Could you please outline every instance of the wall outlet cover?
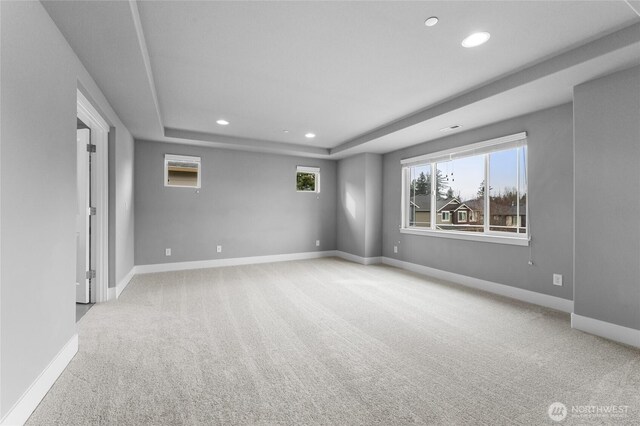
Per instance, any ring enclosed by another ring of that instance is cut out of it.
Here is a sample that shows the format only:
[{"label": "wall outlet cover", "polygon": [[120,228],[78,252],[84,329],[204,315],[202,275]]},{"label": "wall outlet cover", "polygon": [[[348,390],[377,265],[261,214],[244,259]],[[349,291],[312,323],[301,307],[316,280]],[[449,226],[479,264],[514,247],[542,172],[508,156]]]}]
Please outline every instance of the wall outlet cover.
[{"label": "wall outlet cover", "polygon": [[316,240],[316,246],[319,247],[320,245],[320,240]]},{"label": "wall outlet cover", "polygon": [[557,286],[562,286],[563,284],[563,278],[561,274],[553,274],[553,284]]},{"label": "wall outlet cover", "polygon": [[166,248],[165,251],[165,255],[167,256],[171,256],[171,248]]},{"label": "wall outlet cover", "polygon": [[221,245],[217,245],[217,253],[221,253],[222,251],[222,247]]}]

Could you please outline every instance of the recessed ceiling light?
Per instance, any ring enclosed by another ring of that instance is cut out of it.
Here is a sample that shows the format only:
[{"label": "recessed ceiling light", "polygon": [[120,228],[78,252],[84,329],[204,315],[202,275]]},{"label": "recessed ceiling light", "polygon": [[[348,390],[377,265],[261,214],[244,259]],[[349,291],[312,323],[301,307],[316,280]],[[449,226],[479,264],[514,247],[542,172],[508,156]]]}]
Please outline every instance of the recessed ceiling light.
[{"label": "recessed ceiling light", "polygon": [[431,27],[437,24],[439,20],[437,17],[433,16],[425,20],[425,26],[430,27]]},{"label": "recessed ceiling light", "polygon": [[283,133],[289,133],[289,130],[285,130],[287,129],[283,130]]},{"label": "recessed ceiling light", "polygon": [[454,125],[440,129],[440,131],[445,132],[446,132],[458,129],[462,127],[462,125],[456,124]]},{"label": "recessed ceiling light", "polygon": [[490,36],[489,32],[477,32],[470,35],[463,40],[461,44],[464,47],[469,48],[478,46],[484,43],[489,40]]},{"label": "recessed ceiling light", "polygon": [[220,125],[225,126],[229,124],[229,121],[222,119],[220,119],[215,122]]},{"label": "recessed ceiling light", "polygon": [[313,133],[306,133],[305,136],[307,138],[315,138],[316,135]]}]

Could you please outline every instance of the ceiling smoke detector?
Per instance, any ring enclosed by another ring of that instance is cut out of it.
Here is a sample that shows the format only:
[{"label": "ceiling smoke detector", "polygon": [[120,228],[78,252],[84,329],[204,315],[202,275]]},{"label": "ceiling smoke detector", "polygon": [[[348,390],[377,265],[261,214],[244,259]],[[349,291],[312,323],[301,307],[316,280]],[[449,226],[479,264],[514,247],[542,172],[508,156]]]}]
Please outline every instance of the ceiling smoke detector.
[{"label": "ceiling smoke detector", "polygon": [[440,129],[440,131],[445,132],[447,132],[458,129],[462,127],[462,125],[456,124],[454,125]]}]

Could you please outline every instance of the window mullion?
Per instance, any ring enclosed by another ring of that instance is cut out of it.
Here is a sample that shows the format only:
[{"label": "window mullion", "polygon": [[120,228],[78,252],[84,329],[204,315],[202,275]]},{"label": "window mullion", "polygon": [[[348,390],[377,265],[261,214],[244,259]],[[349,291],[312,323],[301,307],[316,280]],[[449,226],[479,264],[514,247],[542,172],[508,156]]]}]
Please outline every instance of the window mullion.
[{"label": "window mullion", "polygon": [[436,193],[437,187],[437,183],[436,162],[430,163],[431,169],[431,209],[430,228],[435,231],[436,227],[435,226],[437,218],[437,200]]},{"label": "window mullion", "polygon": [[516,177],[517,181],[516,188],[516,234],[520,234],[520,152],[521,148],[518,147],[516,150]]},{"label": "window mullion", "polygon": [[489,225],[490,221],[490,186],[489,176],[490,166],[490,155],[485,153],[485,177],[484,182],[485,180],[484,197],[485,195],[484,204],[485,208],[484,209],[484,233],[488,233],[490,229]]},{"label": "window mullion", "polygon": [[401,192],[401,199],[402,203],[401,212],[401,219],[400,228],[408,228],[408,222],[406,219],[407,214],[407,210],[410,206],[408,204],[408,196],[407,198],[408,185],[406,176],[407,174],[407,168],[403,167],[401,173],[401,181],[402,185]]}]

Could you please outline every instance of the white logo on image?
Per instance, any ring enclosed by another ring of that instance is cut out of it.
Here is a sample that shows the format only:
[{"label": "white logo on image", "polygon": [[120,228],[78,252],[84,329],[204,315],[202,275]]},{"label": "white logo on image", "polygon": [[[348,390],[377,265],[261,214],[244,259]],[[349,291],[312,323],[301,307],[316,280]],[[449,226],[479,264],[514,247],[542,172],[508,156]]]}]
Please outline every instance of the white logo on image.
[{"label": "white logo on image", "polygon": [[548,414],[550,418],[554,421],[559,422],[565,419],[568,413],[567,407],[563,403],[555,402],[549,406],[548,410]]}]

